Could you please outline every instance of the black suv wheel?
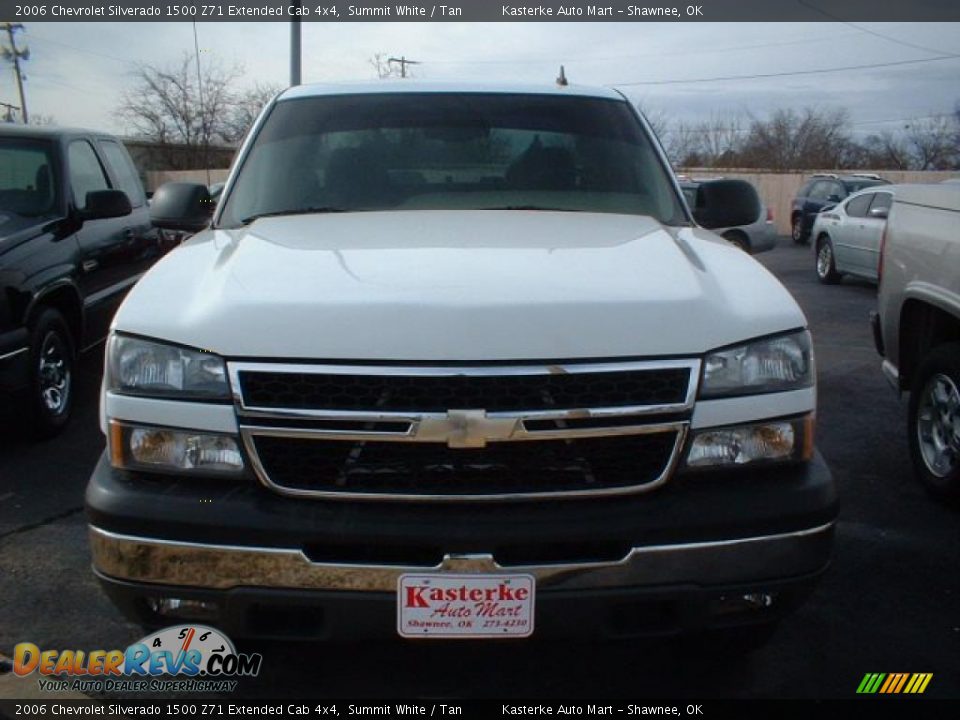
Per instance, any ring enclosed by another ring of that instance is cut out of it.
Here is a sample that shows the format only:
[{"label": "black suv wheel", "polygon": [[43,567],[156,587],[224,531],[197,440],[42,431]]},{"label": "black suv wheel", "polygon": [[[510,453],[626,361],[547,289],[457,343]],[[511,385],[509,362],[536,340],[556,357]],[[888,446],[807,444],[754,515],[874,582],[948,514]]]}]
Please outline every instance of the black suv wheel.
[{"label": "black suv wheel", "polygon": [[795,244],[804,244],[807,239],[807,234],[803,231],[802,222],[802,215],[797,214],[793,219],[791,226],[791,236]]},{"label": "black suv wheel", "polygon": [[69,419],[72,410],[75,352],[73,339],[69,329],[61,314],[52,308],[47,308],[40,313],[31,329],[30,362],[30,382],[22,400],[24,415],[28,423],[28,430],[35,436],[41,438],[50,437],[60,432]]}]

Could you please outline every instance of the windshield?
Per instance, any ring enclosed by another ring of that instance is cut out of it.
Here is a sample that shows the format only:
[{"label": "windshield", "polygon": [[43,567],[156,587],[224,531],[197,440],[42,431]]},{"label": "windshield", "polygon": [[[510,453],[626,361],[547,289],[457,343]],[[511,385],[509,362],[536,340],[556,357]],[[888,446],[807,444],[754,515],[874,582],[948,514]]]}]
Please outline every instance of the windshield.
[{"label": "windshield", "polygon": [[468,93],[378,93],[293,99],[277,103],[258,134],[224,207],[219,225],[233,228],[263,215],[308,212],[395,210],[519,209],[603,212],[649,215],[668,225],[687,222],[673,187],[647,135],[626,102],[574,96]]},{"label": "windshield", "polygon": [[848,193],[853,193],[873,186],[888,184],[886,181],[873,179],[867,179],[865,180],[845,181],[844,183]]},{"label": "windshield", "polygon": [[0,138],[0,212],[13,214],[25,217],[39,217],[53,213],[58,206],[54,173],[53,155],[49,142],[23,138]]}]

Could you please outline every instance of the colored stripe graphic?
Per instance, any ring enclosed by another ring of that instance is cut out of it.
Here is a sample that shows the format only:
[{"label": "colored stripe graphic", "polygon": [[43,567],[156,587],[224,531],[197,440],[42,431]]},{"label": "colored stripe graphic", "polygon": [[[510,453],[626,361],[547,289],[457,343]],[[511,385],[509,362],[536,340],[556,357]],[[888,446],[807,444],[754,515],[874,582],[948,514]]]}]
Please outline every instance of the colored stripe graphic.
[{"label": "colored stripe graphic", "polygon": [[933,677],[933,673],[866,673],[857,688],[856,694],[923,694]]}]

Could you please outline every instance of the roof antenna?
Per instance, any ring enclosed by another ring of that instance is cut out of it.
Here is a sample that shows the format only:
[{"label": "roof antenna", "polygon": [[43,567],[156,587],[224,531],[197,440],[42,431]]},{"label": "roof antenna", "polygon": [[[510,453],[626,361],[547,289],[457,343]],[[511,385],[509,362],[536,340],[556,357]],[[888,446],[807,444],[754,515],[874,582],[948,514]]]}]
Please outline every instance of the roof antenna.
[{"label": "roof antenna", "polygon": [[560,67],[560,73],[556,80],[557,85],[561,87],[565,87],[569,84],[565,74],[564,66],[562,64]]}]

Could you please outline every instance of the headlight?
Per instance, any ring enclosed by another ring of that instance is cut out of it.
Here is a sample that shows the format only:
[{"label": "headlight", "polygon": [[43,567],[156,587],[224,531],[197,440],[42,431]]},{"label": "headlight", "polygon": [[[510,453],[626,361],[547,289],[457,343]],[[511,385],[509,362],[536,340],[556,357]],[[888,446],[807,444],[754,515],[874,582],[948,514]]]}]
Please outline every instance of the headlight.
[{"label": "headlight", "polygon": [[187,471],[191,473],[224,474],[238,474],[244,471],[244,462],[237,441],[233,436],[186,430],[136,426],[112,421],[110,425],[110,450],[111,464],[117,468],[148,470],[167,472]]},{"label": "headlight", "polygon": [[815,376],[813,352],[809,331],[800,332],[759,340],[735,347],[709,353],[705,359],[700,394],[701,398],[709,398],[787,391],[812,386]]},{"label": "headlight", "polygon": [[229,399],[229,389],[224,361],[214,354],[122,335],[112,335],[107,348],[108,388],[121,393],[160,396],[188,399]]},{"label": "headlight", "polygon": [[692,468],[727,466],[736,466],[759,461],[809,460],[813,454],[814,419],[812,414],[798,419],[769,421],[748,425],[705,429],[692,432],[686,457],[686,466]]}]

